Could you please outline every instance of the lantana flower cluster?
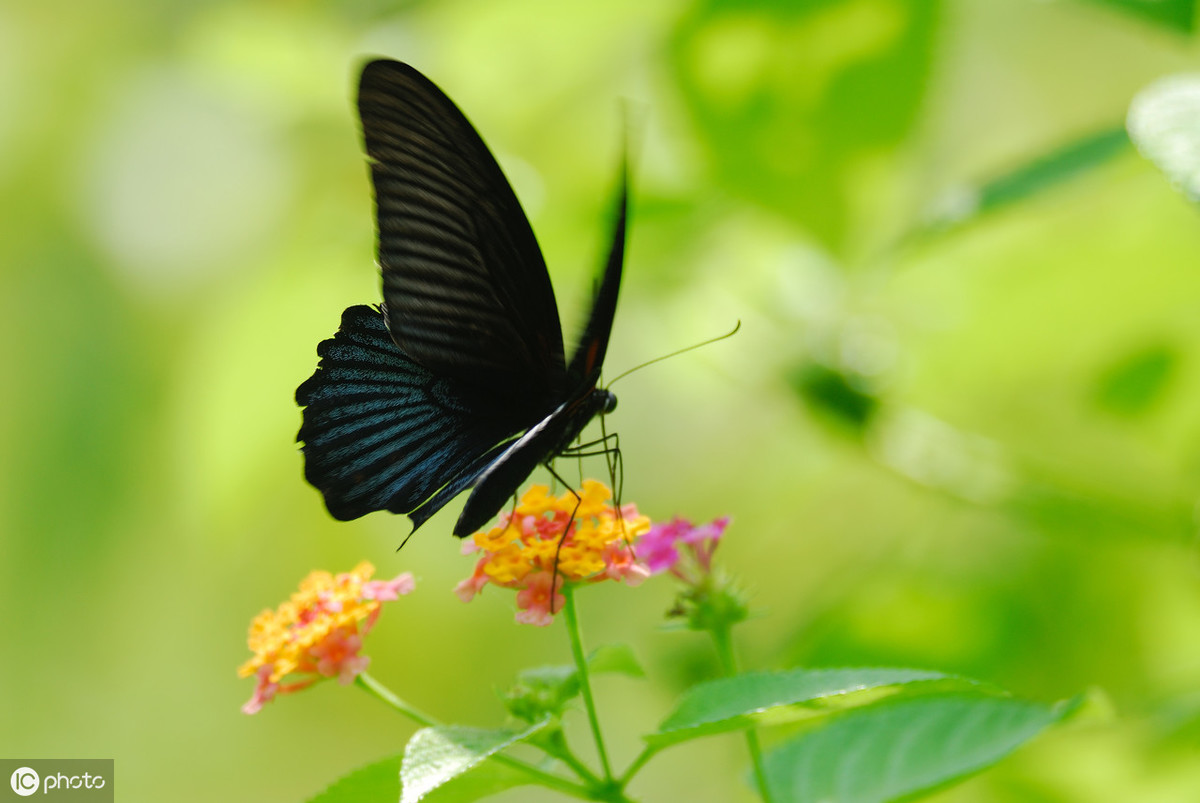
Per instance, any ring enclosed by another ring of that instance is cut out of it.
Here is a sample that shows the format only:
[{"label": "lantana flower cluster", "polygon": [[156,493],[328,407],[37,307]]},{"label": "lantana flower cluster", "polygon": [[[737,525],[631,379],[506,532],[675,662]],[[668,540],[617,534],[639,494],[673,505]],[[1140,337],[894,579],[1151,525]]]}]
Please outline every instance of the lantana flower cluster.
[{"label": "lantana flower cluster", "polygon": [[730,520],[727,515],[701,525],[694,525],[686,519],[676,517],[669,522],[654,524],[649,531],[638,543],[638,556],[654,575],[667,571],[687,585],[697,586],[712,573],[712,557]]},{"label": "lantana flower cluster", "polygon": [[376,569],[365,560],[349,572],[335,575],[325,571],[313,571],[301,582],[299,590],[275,610],[265,610],[254,619],[249,630],[248,645],[255,655],[238,669],[240,677],[257,676],[257,686],[253,696],[242,708],[244,713],[253,714],[278,694],[295,692],[325,678],[337,677],[341,683],[348,684],[369,665],[370,658],[361,654],[362,639],[374,625],[380,613],[381,604],[413,591],[415,584],[411,573],[404,573],[388,581],[370,580]]},{"label": "lantana flower cluster", "polygon": [[[633,587],[651,575],[670,574],[682,584],[670,617],[684,618],[691,629],[719,631],[748,615],[744,595],[715,569],[712,557],[728,524],[727,516],[699,526],[680,518],[654,525],[631,504],[611,506],[612,491],[600,482],[587,479],[578,495],[570,491],[554,497],[545,485],[533,485],[509,512],[502,513],[496,526],[464,542],[464,553],[479,554],[473,573],[454,589],[462,601],[469,601],[488,584],[516,590],[517,622],[548,626],[565,604],[564,585],[617,580]],[[375,567],[364,561],[346,574],[313,571],[301,582],[299,590],[275,610],[263,610],[250,625],[248,644],[255,655],[238,669],[240,677],[256,677],[256,690],[241,710],[253,715],[278,694],[295,692],[334,676],[347,685],[367,669],[370,659],[361,653],[363,638],[375,625],[383,604],[415,589],[412,575],[406,572],[388,581],[371,580]]]},{"label": "lantana flower cluster", "polygon": [[640,514],[632,503],[618,508],[608,504],[613,494],[601,481],[585,480],[578,496],[569,491],[554,497],[546,485],[532,485],[510,512],[503,512],[494,528],[475,534],[464,543],[464,553],[481,553],[471,577],[460,582],[454,590],[465,603],[489,584],[517,590],[517,622],[543,626],[551,623],[554,613],[562,609],[565,599],[560,592],[563,584],[617,580],[635,586],[652,573],[637,557],[634,544],[639,537],[650,531],[650,519]]},{"label": "lantana flower cluster", "polygon": [[729,517],[721,517],[706,524],[696,525],[685,519],[677,517],[669,522],[656,524],[638,543],[639,556],[654,574],[669,573],[682,583],[673,608],[667,613],[670,618],[683,620],[690,629],[717,632],[747,618],[749,610],[745,593],[713,566],[713,555],[730,521]]}]

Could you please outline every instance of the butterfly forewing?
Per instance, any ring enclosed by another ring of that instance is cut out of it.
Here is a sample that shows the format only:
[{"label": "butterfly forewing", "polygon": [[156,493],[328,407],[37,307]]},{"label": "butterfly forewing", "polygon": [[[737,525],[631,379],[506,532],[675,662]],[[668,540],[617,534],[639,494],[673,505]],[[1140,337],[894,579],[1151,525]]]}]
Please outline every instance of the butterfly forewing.
[{"label": "butterfly forewing", "polygon": [[626,237],[627,201],[627,165],[623,160],[620,173],[612,237],[603,275],[594,293],[592,306],[587,323],[581,335],[567,370],[569,387],[577,390],[593,388],[598,380],[610,337],[616,308],[621,279]]},{"label": "butterfly forewing", "polygon": [[479,476],[454,529],[455,535],[466,536],[487,522],[517,490],[521,484],[538,464],[552,458],[576,438],[596,414],[610,410],[616,397],[596,387],[611,332],[621,279],[626,233],[627,191],[626,167],[623,163],[619,182],[613,233],[603,274],[594,294],[592,308],[568,369],[569,393],[564,401],[496,458]]},{"label": "butterfly forewing", "polygon": [[385,315],[394,341],[412,358],[433,373],[479,389],[501,403],[521,407],[536,421],[565,390],[565,370],[561,330],[552,288],[532,230],[500,168],[472,126],[448,98],[417,71],[399,62],[375,61],[364,68],[359,89],[359,110],[375,188]]}]

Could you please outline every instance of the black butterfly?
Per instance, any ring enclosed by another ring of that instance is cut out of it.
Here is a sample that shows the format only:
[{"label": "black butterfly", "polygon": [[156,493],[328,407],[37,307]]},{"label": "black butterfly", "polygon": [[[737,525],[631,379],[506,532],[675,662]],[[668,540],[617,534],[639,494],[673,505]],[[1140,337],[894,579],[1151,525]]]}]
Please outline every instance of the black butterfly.
[{"label": "black butterfly", "polygon": [[384,305],[348,307],[334,337],[319,344],[319,369],[297,389],[296,400],[305,409],[297,440],[303,442],[306,479],[322,492],[333,517],[347,521],[379,509],[409,514],[415,529],[464,489],[473,488],[453,531],[461,538],[486,525],[536,467],[564,453],[593,417],[615,409],[616,396],[597,386],[615,312],[623,262],[626,216],[626,171],[622,167],[612,244],[578,347],[567,364],[553,289],[532,229],[499,166],[473,127],[448,97],[413,67],[382,59],[366,65],[360,79],[358,104],[375,190]]}]

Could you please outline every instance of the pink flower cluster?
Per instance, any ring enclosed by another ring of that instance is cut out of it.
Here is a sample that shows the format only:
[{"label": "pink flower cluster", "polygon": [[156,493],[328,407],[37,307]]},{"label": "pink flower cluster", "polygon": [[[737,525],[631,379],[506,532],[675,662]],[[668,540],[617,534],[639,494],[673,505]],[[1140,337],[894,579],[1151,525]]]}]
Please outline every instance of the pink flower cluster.
[{"label": "pink flower cluster", "polygon": [[712,556],[730,520],[726,515],[706,524],[694,525],[688,520],[677,517],[666,523],[653,524],[648,533],[641,537],[636,544],[638,557],[649,569],[652,574],[668,572],[689,585],[696,585],[712,571]]}]

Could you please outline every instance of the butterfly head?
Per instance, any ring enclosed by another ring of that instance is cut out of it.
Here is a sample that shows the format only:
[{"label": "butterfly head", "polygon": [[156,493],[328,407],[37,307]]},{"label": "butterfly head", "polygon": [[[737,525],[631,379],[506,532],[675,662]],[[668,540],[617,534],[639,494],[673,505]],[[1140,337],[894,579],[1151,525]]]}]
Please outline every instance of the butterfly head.
[{"label": "butterfly head", "polygon": [[598,389],[593,392],[596,398],[597,412],[601,415],[606,415],[613,412],[617,406],[617,397],[610,391],[606,389]]}]

